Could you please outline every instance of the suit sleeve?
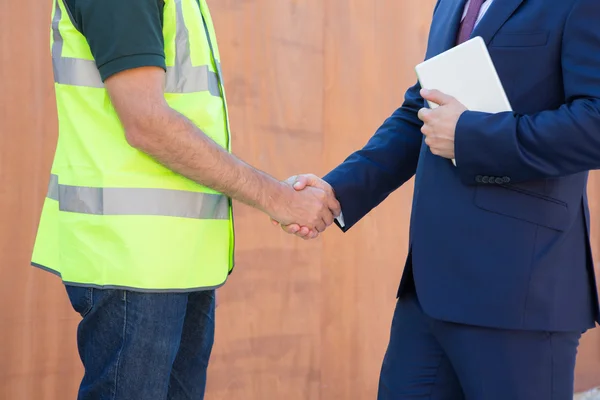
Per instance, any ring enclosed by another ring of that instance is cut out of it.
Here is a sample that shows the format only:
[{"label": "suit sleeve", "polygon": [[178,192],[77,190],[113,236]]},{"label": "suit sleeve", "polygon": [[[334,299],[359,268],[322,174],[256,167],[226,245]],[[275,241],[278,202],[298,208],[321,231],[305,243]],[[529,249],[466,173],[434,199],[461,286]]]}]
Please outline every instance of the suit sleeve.
[{"label": "suit sleeve", "polygon": [[381,126],[362,149],[357,151],[351,155],[341,164],[325,176],[324,180],[331,184],[342,209],[344,224],[343,228],[337,223],[343,231],[347,231],[372,209],[382,202],[388,195],[412,177],[415,173],[418,161],[420,148],[422,141],[422,135],[420,130],[422,123],[417,116],[418,111],[425,104],[419,93],[421,87],[417,84],[407,91],[403,105],[394,112]]},{"label": "suit sleeve", "polygon": [[519,115],[511,113],[490,114],[466,111],[459,120],[456,128],[455,147],[457,166],[461,179],[466,184],[476,184],[476,175],[503,176],[509,178],[512,183],[554,177],[558,177],[600,168],[600,30],[597,25],[600,20],[600,0],[577,0],[567,20],[563,33],[562,54],[563,77],[566,103],[558,109],[530,115]]}]

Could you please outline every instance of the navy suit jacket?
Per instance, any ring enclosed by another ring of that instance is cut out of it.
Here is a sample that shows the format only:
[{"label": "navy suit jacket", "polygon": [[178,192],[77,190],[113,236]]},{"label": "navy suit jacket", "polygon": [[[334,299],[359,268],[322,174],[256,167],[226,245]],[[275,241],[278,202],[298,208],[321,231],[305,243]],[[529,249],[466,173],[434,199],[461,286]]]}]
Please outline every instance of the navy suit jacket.
[{"label": "navy suit jacket", "polygon": [[[457,168],[450,160],[433,155],[424,142],[417,113],[424,105],[418,84],[407,90],[404,103],[382,125],[363,148],[350,155],[344,162],[323,178],[332,185],[342,208],[347,231],[392,192],[416,174],[410,230],[410,249],[399,293],[401,297],[405,285],[413,281],[423,310],[433,318],[460,323],[509,329],[561,331],[582,331],[593,326],[598,317],[598,302],[589,239],[589,216],[586,192],[588,170],[600,168],[600,0],[495,0],[472,34],[485,40],[514,111],[494,114],[467,111],[461,117],[456,128],[455,149]],[[435,8],[428,43],[426,58],[432,57],[454,46],[465,0],[439,0]]]}]

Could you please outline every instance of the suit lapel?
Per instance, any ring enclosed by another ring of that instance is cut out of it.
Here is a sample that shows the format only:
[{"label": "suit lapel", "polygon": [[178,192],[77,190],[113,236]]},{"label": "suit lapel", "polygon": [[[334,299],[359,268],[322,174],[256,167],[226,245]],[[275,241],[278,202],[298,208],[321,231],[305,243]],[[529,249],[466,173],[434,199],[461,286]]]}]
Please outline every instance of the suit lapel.
[{"label": "suit lapel", "polygon": [[480,22],[476,27],[471,35],[472,37],[481,36],[488,45],[496,33],[520,5],[525,0],[495,0],[491,5],[489,9]]},{"label": "suit lapel", "polygon": [[[443,52],[455,46],[461,18],[464,12],[464,8],[467,0],[443,0],[440,4],[440,9],[438,9],[438,15],[441,16],[437,20],[440,25],[437,34],[438,39],[441,46],[439,53]],[[504,0],[496,0],[500,2]]]}]

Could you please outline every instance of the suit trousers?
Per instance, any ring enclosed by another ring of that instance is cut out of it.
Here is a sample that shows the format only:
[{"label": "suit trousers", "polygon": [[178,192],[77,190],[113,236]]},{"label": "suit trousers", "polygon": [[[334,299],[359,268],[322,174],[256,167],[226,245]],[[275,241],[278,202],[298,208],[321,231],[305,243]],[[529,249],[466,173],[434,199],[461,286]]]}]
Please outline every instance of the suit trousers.
[{"label": "suit trousers", "polygon": [[446,322],[431,318],[424,313],[414,291],[399,297],[393,318],[390,341],[385,355],[380,375],[378,400],[406,400],[421,399],[444,400],[573,400],[575,360],[581,332],[553,332],[497,329]]}]

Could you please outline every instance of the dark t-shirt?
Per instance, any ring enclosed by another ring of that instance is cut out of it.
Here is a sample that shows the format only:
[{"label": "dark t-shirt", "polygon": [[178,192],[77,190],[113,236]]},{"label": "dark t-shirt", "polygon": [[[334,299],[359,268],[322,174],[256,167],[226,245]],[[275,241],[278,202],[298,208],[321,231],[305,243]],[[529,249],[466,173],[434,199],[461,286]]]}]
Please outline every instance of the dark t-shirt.
[{"label": "dark t-shirt", "polygon": [[86,38],[98,67],[103,81],[113,74],[129,69],[144,66],[156,66],[165,69],[164,41],[162,32],[163,0],[65,0],[73,19],[74,24]]}]

